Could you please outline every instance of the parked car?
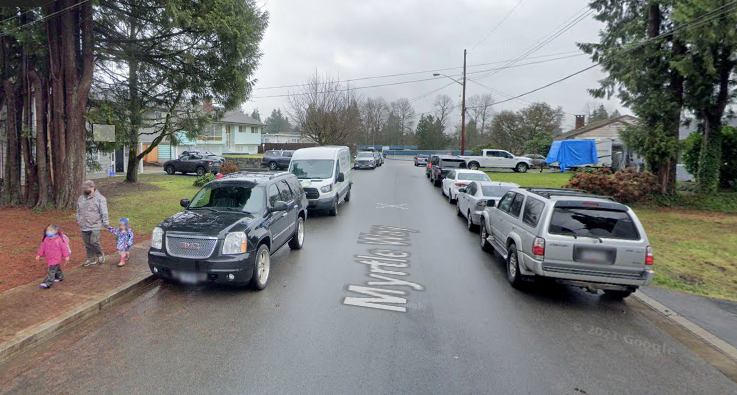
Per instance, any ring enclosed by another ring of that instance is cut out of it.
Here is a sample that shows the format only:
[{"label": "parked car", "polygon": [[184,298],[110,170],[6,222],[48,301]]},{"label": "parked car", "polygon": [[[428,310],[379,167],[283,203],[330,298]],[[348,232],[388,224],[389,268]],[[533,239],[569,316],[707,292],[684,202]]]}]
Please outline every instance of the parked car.
[{"label": "parked car", "polygon": [[432,156],[433,161],[427,165],[430,170],[430,181],[435,186],[440,186],[443,179],[450,170],[457,169],[466,169],[466,162],[461,158],[453,156]]},{"label": "parked car", "polygon": [[561,283],[581,287],[591,291],[600,290],[614,298],[625,298],[638,288],[651,282],[654,276],[653,267],[653,251],[642,224],[632,209],[609,198],[566,189],[532,188],[518,188],[508,191],[497,204],[493,200],[489,200],[481,218],[481,247],[485,250],[495,249],[506,260],[507,278],[511,285],[518,288],[524,280],[537,276],[554,279]]},{"label": "parked car", "polygon": [[356,156],[354,160],[354,168],[361,169],[369,168],[373,170],[377,167],[375,154],[370,151],[360,151]]},{"label": "parked car", "polygon": [[162,278],[176,280],[183,283],[217,283],[239,285],[249,285],[258,290],[264,289],[268,283],[270,271],[270,256],[286,243],[292,249],[301,249],[304,243],[307,200],[298,179],[292,174],[268,172],[257,173],[237,172],[206,184],[191,200],[183,198],[180,203],[185,209],[163,221],[153,230],[151,246],[148,253],[148,261],[151,272]]},{"label": "parked car", "polygon": [[460,169],[458,170],[452,170],[448,172],[441,182],[441,193],[448,198],[449,203],[454,203],[458,195],[460,189],[466,187],[470,181],[490,181],[489,176],[484,172],[476,170],[470,170]]},{"label": "parked car", "polygon": [[376,151],[372,151],[373,153],[376,165],[378,167],[382,166],[384,162],[384,158],[381,153],[382,152]]},{"label": "parked car", "polygon": [[309,209],[328,209],[330,216],[336,216],[338,212],[338,207],[341,202],[349,202],[351,196],[352,180],[352,170],[350,162],[350,151],[348,147],[342,146],[325,146],[321,147],[313,147],[296,150],[292,157],[289,170],[299,178],[307,196]]},{"label": "parked car", "polygon": [[429,156],[430,155],[424,154],[419,154],[414,157],[414,166],[426,166],[428,162]]},{"label": "parked car", "polygon": [[538,154],[527,154],[523,156],[531,160],[531,167],[538,168],[542,168],[546,166],[547,166],[546,161],[546,157]]},{"label": "parked car", "polygon": [[216,174],[220,171],[221,162],[213,158],[200,156],[198,153],[191,152],[186,154],[181,155],[179,159],[171,160],[164,163],[164,169],[169,175],[173,175],[177,172],[181,172],[182,174],[195,173],[199,176],[201,176],[209,172]]},{"label": "parked car", "polygon": [[191,150],[187,150],[189,151],[184,151],[180,154],[180,158],[184,155],[190,155],[195,154],[204,158],[210,159],[212,160],[216,160],[222,163],[226,162],[225,161],[225,158],[211,152],[207,151]]},{"label": "parked car", "polygon": [[456,215],[466,217],[468,231],[475,231],[481,222],[481,216],[489,200],[499,201],[508,191],[515,188],[519,188],[519,185],[514,183],[490,181],[472,181],[465,187],[460,188],[456,200]]},{"label": "parked car", "polygon": [[425,172],[427,178],[430,178],[431,173],[432,163],[435,162],[440,155],[430,155],[428,158]]},{"label": "parked car", "polygon": [[467,167],[470,169],[476,170],[480,168],[506,168],[514,170],[516,172],[524,173],[532,166],[532,162],[530,158],[514,156],[506,150],[484,149],[481,156],[461,156],[461,158],[466,159]]},{"label": "parked car", "polygon": [[280,169],[288,169],[294,150],[270,150],[265,152],[262,161],[261,165],[264,167],[268,167],[272,171]]}]

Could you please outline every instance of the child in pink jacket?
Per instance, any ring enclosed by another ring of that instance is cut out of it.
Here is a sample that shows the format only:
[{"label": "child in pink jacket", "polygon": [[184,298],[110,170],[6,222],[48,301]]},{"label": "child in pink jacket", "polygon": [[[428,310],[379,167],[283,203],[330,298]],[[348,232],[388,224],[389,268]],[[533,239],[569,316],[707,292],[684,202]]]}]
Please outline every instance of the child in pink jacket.
[{"label": "child in pink jacket", "polygon": [[57,282],[63,281],[64,277],[61,267],[62,259],[65,263],[69,263],[70,249],[68,243],[68,239],[61,232],[57,225],[51,224],[46,228],[43,240],[35,259],[39,261],[41,257],[45,257],[48,267],[48,272],[44,282],[40,284],[40,288],[47,289]]}]

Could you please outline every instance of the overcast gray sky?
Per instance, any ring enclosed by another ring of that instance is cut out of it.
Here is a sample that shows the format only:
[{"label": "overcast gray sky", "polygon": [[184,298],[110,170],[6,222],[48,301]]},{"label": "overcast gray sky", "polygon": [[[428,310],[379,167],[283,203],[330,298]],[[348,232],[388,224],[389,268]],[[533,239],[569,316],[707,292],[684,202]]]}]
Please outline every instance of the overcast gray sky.
[{"label": "overcast gray sky", "polygon": [[[296,92],[296,88],[263,89],[271,87],[303,83],[312,72],[329,73],[343,80],[456,67],[443,73],[453,76],[461,73],[463,48],[468,49],[469,77],[489,87],[492,91],[473,82],[467,83],[467,96],[490,92],[499,101],[534,89],[591,65],[587,56],[577,56],[575,43],[597,41],[601,24],[589,16],[512,67],[484,77],[486,73],[473,73],[504,66],[559,30],[561,26],[586,12],[587,0],[475,0],[308,0],[260,0],[270,15],[270,22],[262,46],[264,56],[255,77],[258,81],[251,99],[243,106],[248,112],[257,107],[264,118],[275,108],[288,106],[287,97],[270,97]],[[596,86],[603,74],[595,68],[559,84],[516,100],[496,105],[494,111],[518,109],[534,101],[544,101],[554,106],[562,106],[567,115],[563,126],[566,130],[573,126],[573,114],[582,113],[587,103],[597,102],[585,90]],[[446,77],[432,78],[432,71],[410,75],[354,81],[355,88],[425,79],[432,80],[359,90],[363,96],[382,96],[389,102],[402,97],[413,99],[450,83]],[[460,102],[461,85],[453,84],[436,93],[412,103],[417,113],[432,111],[432,100],[437,93],[447,94]],[[479,45],[480,41],[513,9],[512,14]],[[615,99],[604,104],[628,114]],[[454,114],[458,121],[461,112],[457,109]],[[484,63],[493,63],[482,66],[469,67]]]}]

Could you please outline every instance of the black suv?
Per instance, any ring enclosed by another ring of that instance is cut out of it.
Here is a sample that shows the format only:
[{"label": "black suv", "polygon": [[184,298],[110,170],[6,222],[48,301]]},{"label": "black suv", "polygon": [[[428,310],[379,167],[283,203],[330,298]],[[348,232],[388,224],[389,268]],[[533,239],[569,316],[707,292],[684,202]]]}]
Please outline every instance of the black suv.
[{"label": "black suv", "polygon": [[302,249],[305,233],[304,223],[307,213],[307,198],[296,176],[287,172],[238,172],[229,174],[204,186],[191,201],[185,198],[179,203],[186,209],[165,220],[154,229],[148,257],[150,270],[159,277],[190,283],[210,282],[251,286],[259,290],[266,287],[270,270],[270,256],[286,243],[292,249]]},{"label": "black suv", "polygon": [[440,186],[442,181],[448,172],[454,169],[466,169],[466,163],[464,159],[452,156],[433,156],[430,163],[428,164],[430,181],[435,186]]}]

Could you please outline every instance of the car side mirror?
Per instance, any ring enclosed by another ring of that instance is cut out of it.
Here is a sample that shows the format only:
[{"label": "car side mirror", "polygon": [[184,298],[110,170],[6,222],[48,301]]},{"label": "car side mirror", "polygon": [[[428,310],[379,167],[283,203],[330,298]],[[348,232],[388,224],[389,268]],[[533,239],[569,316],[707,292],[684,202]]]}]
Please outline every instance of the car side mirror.
[{"label": "car side mirror", "polygon": [[496,200],[490,199],[488,201],[487,199],[486,206],[489,207],[495,207],[496,202],[494,201]]},{"label": "car side mirror", "polygon": [[274,203],[273,206],[270,211],[275,212],[280,211],[284,211],[288,210],[288,206],[286,202],[282,201],[278,201]]},{"label": "car side mirror", "polygon": [[459,191],[461,193],[466,193],[466,188],[460,188]]},{"label": "car side mirror", "polygon": [[337,177],[337,181],[339,182],[343,182],[345,181],[345,177],[344,173],[339,173]]},{"label": "car side mirror", "polygon": [[181,199],[180,202],[180,206],[184,207],[182,208],[187,208],[190,203],[190,200],[188,199]]}]

